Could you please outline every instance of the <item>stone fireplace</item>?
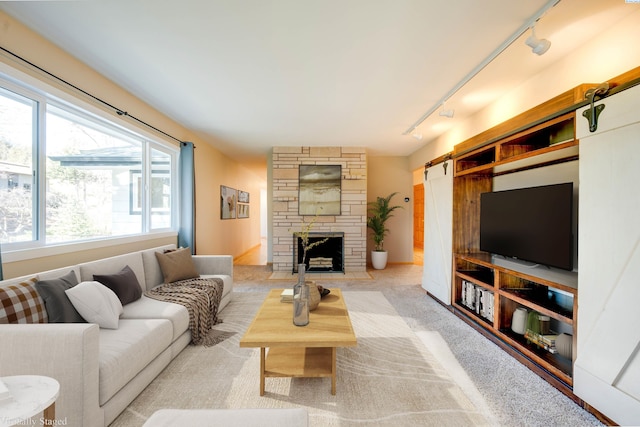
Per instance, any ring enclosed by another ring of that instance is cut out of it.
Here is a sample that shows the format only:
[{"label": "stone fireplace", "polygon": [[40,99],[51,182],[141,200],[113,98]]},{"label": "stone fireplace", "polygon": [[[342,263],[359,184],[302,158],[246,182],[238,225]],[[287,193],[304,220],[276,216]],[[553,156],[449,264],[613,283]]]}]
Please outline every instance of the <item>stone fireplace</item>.
[{"label": "stone fireplace", "polygon": [[306,260],[302,260],[303,254],[302,239],[297,236],[293,236],[293,273],[297,272],[298,265],[304,263],[308,272],[329,272],[344,273],[344,232],[338,232],[330,233],[322,232],[311,232],[309,235],[309,244],[327,239],[324,243],[315,246],[308,250]]},{"label": "stone fireplace", "polygon": [[[297,245],[292,237],[293,233],[300,230],[302,226],[314,220],[311,233],[342,234],[342,266],[341,271],[345,273],[366,271],[366,255],[367,233],[366,223],[367,207],[367,162],[366,149],[361,147],[273,147],[271,162],[271,189],[272,253],[273,271],[295,271],[297,267]],[[299,215],[299,165],[341,165],[340,215],[303,216]],[[328,256],[314,256],[314,268],[328,268]],[[337,268],[332,255],[331,264],[333,269]],[[321,248],[324,244],[316,247]]]}]

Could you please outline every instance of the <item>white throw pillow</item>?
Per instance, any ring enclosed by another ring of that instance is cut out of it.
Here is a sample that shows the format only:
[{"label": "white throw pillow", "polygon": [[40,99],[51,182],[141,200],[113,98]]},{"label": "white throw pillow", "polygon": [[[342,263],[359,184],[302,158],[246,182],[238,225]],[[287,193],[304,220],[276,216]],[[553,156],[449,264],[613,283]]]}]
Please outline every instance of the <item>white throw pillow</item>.
[{"label": "white throw pillow", "polygon": [[123,307],[118,297],[111,289],[96,281],[86,281],[64,291],[74,307],[83,318],[89,323],[97,323],[101,328],[110,329],[118,329],[119,317],[123,312]]}]

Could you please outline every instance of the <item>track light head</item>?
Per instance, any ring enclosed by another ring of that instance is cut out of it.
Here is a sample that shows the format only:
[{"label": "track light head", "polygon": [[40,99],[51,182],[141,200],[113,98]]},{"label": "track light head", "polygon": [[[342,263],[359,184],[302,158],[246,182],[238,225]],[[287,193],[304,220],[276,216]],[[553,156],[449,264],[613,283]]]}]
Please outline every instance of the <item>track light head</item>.
[{"label": "track light head", "polygon": [[439,112],[439,116],[441,116],[449,118],[453,118],[455,113],[455,110],[453,109],[444,109]]},{"label": "track light head", "polygon": [[547,52],[551,45],[550,41],[546,39],[538,39],[535,34],[535,27],[531,27],[532,33],[526,40],[525,44],[532,48],[532,52],[538,55],[542,55]]},{"label": "track light head", "polygon": [[422,140],[423,136],[422,134],[417,131],[415,131],[412,133],[412,137],[419,141]]}]

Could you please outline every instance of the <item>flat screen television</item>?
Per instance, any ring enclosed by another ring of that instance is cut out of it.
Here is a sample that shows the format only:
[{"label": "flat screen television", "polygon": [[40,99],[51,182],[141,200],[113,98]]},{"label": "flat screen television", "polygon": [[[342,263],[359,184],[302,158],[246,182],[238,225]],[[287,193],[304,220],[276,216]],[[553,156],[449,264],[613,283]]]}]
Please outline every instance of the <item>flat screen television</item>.
[{"label": "flat screen television", "polygon": [[573,183],[558,184],[485,193],[481,194],[480,215],[480,247],[482,251],[553,267],[569,270],[573,270],[574,248],[573,227]]}]

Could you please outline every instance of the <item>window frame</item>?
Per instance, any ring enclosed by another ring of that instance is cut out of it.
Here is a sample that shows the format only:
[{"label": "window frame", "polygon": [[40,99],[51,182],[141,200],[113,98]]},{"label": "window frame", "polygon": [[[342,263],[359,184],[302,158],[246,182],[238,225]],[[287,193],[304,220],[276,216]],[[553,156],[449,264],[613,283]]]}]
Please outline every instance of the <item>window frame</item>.
[{"label": "window frame", "polygon": [[[2,243],[2,252],[3,262],[13,262],[55,255],[162,238],[177,236],[180,212],[178,208],[180,200],[178,168],[180,149],[177,143],[123,119],[113,111],[107,111],[103,105],[98,106],[96,101],[90,102],[74,94],[70,94],[12,68],[0,65],[0,87],[16,94],[32,100],[37,104],[34,114],[35,122],[33,136],[32,163],[33,167],[32,200],[33,225],[32,240],[25,242]],[[141,232],[132,234],[55,243],[47,243],[45,226],[46,172],[46,116],[51,106],[87,121],[88,125],[113,132],[122,137],[140,142],[142,150],[142,185],[145,190],[142,195],[142,219]],[[171,222],[169,227],[151,228],[151,198],[149,194],[151,174],[151,150],[157,150],[170,156],[171,198],[170,206]]]}]

